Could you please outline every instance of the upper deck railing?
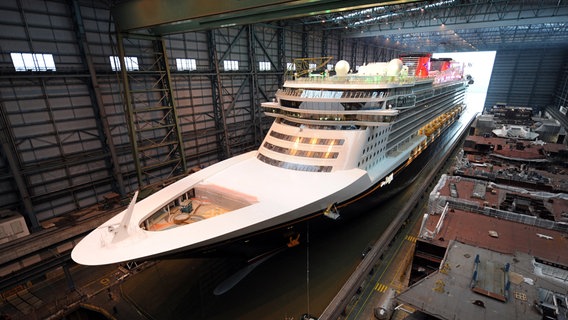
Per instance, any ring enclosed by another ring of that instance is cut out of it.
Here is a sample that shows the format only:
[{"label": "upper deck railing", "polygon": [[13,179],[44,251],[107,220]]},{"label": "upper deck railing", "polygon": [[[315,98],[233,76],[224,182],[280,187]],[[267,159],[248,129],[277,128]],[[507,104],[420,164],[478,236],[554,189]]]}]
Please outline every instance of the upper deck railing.
[{"label": "upper deck railing", "polygon": [[[400,86],[412,86],[417,83],[431,82],[438,83],[448,82],[458,80],[463,78],[463,68],[457,67],[452,67],[442,71],[432,70],[423,77],[414,75],[414,73],[408,73],[409,70],[407,66],[393,73],[391,68],[388,72],[381,64],[370,64],[366,66],[361,66],[362,73],[347,73],[349,66],[346,62],[340,67],[341,71],[337,70],[337,75],[331,75],[332,71],[328,64],[333,57],[322,57],[320,58],[306,58],[294,59],[293,63],[289,64],[288,69],[283,76],[287,86],[311,87],[313,88],[319,86],[334,88],[347,88],[359,86],[363,89],[366,87],[373,89],[379,87],[390,88]],[[388,64],[398,60],[393,58]]]},{"label": "upper deck railing", "polygon": [[[331,76],[324,74],[310,74],[309,76],[296,78],[293,76],[285,79],[288,84],[307,84],[340,85],[389,85],[393,86],[404,85],[413,85],[417,81],[416,77],[412,76],[362,76],[358,75],[336,76]],[[421,78],[425,80],[428,78]]]}]

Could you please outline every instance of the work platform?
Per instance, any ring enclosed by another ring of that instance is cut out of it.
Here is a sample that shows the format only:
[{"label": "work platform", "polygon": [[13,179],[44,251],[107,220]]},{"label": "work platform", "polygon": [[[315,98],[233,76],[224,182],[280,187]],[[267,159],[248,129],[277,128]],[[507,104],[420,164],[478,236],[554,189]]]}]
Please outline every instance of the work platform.
[{"label": "work platform", "polygon": [[[398,300],[444,319],[453,319],[457,317],[464,320],[471,320],[497,318],[502,319],[542,319],[542,315],[535,309],[534,302],[539,300],[535,287],[543,286],[550,290],[557,292],[564,292],[565,287],[545,279],[540,279],[527,274],[527,270],[533,270],[532,257],[524,253],[504,254],[454,241],[449,244],[445,265],[439,271],[428,276],[397,296]],[[478,269],[477,278],[482,279],[484,290],[478,290],[479,286],[472,286],[475,270],[476,260],[485,261],[485,268]],[[508,266],[509,277],[504,277],[503,267]],[[510,288],[510,296],[505,294],[506,285]]]}]

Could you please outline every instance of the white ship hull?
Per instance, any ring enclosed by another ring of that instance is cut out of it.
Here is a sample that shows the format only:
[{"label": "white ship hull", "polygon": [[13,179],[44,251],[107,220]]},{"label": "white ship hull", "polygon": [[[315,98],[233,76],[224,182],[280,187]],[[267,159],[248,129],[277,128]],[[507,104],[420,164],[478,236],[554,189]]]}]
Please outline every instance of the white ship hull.
[{"label": "white ship hull", "polygon": [[[128,209],[114,217],[86,236],[73,250],[72,259],[81,264],[97,265],[144,259],[204,248],[279,226],[328,210],[335,204],[347,205],[391,182],[396,171],[411,162],[459,116],[464,88],[458,80],[453,87],[438,87],[445,94],[435,95],[429,80],[417,94],[404,89],[408,97],[424,96],[422,104],[412,104],[399,96],[387,97],[395,85],[367,86],[368,95],[354,91],[346,95],[337,83],[327,86],[325,91],[313,94],[313,86],[294,81],[276,95],[280,101],[264,104],[265,112],[277,118],[258,151],[251,152],[228,159],[199,171],[170,185],[137,203],[132,202]],[[353,96],[361,96],[363,103],[378,105],[369,111],[343,111],[333,96],[341,101],[356,101]],[[303,96],[298,98],[301,108],[287,107],[285,99],[294,100],[300,90]],[[391,108],[390,103],[398,104],[398,110]],[[399,89],[413,86],[405,82]],[[350,90],[362,87],[349,84]]]},{"label": "white ship hull", "polygon": [[[322,211],[332,203],[345,201],[368,189],[371,185],[371,180],[364,170],[357,169],[336,173],[321,174],[306,172],[289,172],[285,169],[273,167],[256,159],[256,150],[224,161],[193,174],[161,190],[152,196],[138,202],[134,208],[132,220],[138,222],[132,224],[128,239],[113,243],[114,232],[120,225],[126,211],[114,217],[92,232],[79,243],[72,252],[72,257],[76,262],[87,265],[107,264],[135,260],[172,253],[179,251],[194,250],[250,234]],[[189,189],[202,184],[211,184],[222,188],[230,195],[232,189],[258,198],[258,202],[245,207],[194,223],[176,227],[165,231],[149,231],[136,227],[146,218],[147,212],[151,212],[181,196]]]}]

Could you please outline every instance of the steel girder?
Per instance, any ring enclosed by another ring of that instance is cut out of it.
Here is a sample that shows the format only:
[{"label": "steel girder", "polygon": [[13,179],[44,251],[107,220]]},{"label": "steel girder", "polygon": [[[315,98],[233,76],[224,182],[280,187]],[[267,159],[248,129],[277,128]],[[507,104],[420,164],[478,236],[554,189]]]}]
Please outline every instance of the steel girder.
[{"label": "steel girder", "polygon": [[407,2],[415,2],[411,0],[393,0],[389,1],[365,0],[270,0],[214,1],[194,0],[190,1],[168,0],[130,0],[121,2],[113,7],[111,11],[120,32],[134,32],[148,28],[151,34],[160,35],[200,30],[206,30],[230,26],[251,24],[261,22],[290,19],[311,15],[325,14],[335,12],[373,7],[379,4],[384,5]]},{"label": "steel girder", "polygon": [[187,171],[183,142],[178,121],[177,108],[173,92],[167,55],[163,39],[159,38],[145,38],[152,42],[153,48],[152,54],[154,61],[150,64],[140,64],[146,66],[146,70],[129,70],[125,62],[124,34],[117,33],[118,50],[121,74],[124,90],[124,100],[129,128],[130,139],[139,188],[167,179],[184,175]]},{"label": "steel girder", "polygon": [[104,106],[103,100],[92,57],[89,51],[89,47],[86,38],[86,33],[82,17],[80,13],[80,6],[77,0],[73,0],[70,7],[72,13],[79,50],[84,64],[89,72],[89,84],[88,88],[95,112],[99,115],[97,122],[97,128],[102,141],[102,145],[106,153],[111,157],[105,159],[109,168],[111,168],[114,180],[115,188],[118,193],[124,196],[126,193],[123,179],[120,170],[118,156],[114,142],[112,138],[111,129],[109,125],[106,112]]},{"label": "steel girder", "polygon": [[[220,61],[217,50],[215,32],[213,31],[208,31],[207,35],[209,47],[209,54],[210,68],[215,72],[210,78],[211,82],[213,109],[214,115],[215,127],[217,134],[217,140],[219,145],[218,152],[218,159],[222,160],[230,157],[231,153],[229,144],[228,131],[225,114],[222,85],[219,65]],[[227,52],[233,47],[231,43]]]},{"label": "steel girder", "polygon": [[434,3],[424,2],[403,5],[381,6],[366,10],[354,11],[348,14],[332,14],[321,17],[307,18],[305,22],[314,24],[325,22],[325,27],[344,31],[347,38],[366,38],[384,41],[388,39],[391,45],[397,45],[408,50],[437,51],[459,51],[492,50],[523,47],[564,46],[568,43],[568,4],[562,1],[544,0],[537,1],[525,0],[520,1],[504,0],[447,0]]},{"label": "steel girder", "polygon": [[[252,147],[258,147],[264,137],[264,129],[265,121],[260,108],[260,100],[269,100],[269,96],[259,83],[262,78],[275,76],[279,82],[283,71],[283,34],[278,27],[275,33],[268,39],[268,43],[263,43],[252,25],[240,27],[235,35],[230,36],[227,29],[222,29],[207,31],[209,47],[210,64],[213,74],[209,76],[211,83],[213,113],[212,118],[215,123],[216,138],[218,146],[218,160],[224,160],[233,154],[243,152]],[[220,64],[246,43],[248,68],[245,72],[224,70]],[[276,69],[276,72],[259,72],[259,62],[258,57],[262,57],[270,66],[270,70]],[[276,46],[277,54],[272,56],[267,46],[271,44]],[[248,101],[244,107],[243,101]],[[218,50],[224,48],[222,52]]]}]

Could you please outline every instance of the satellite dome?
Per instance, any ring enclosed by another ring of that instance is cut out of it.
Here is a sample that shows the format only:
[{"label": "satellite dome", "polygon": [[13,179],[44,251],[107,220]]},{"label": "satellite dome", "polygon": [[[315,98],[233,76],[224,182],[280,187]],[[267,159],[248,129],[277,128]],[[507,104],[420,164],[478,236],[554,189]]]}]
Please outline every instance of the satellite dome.
[{"label": "satellite dome", "polygon": [[388,70],[386,72],[388,76],[394,76],[399,75],[399,74],[403,67],[403,63],[402,60],[398,59],[392,59],[387,65],[386,69]]},{"label": "satellite dome", "polygon": [[349,71],[350,67],[348,62],[344,60],[341,60],[337,62],[335,66],[336,75],[339,76],[346,76]]}]

